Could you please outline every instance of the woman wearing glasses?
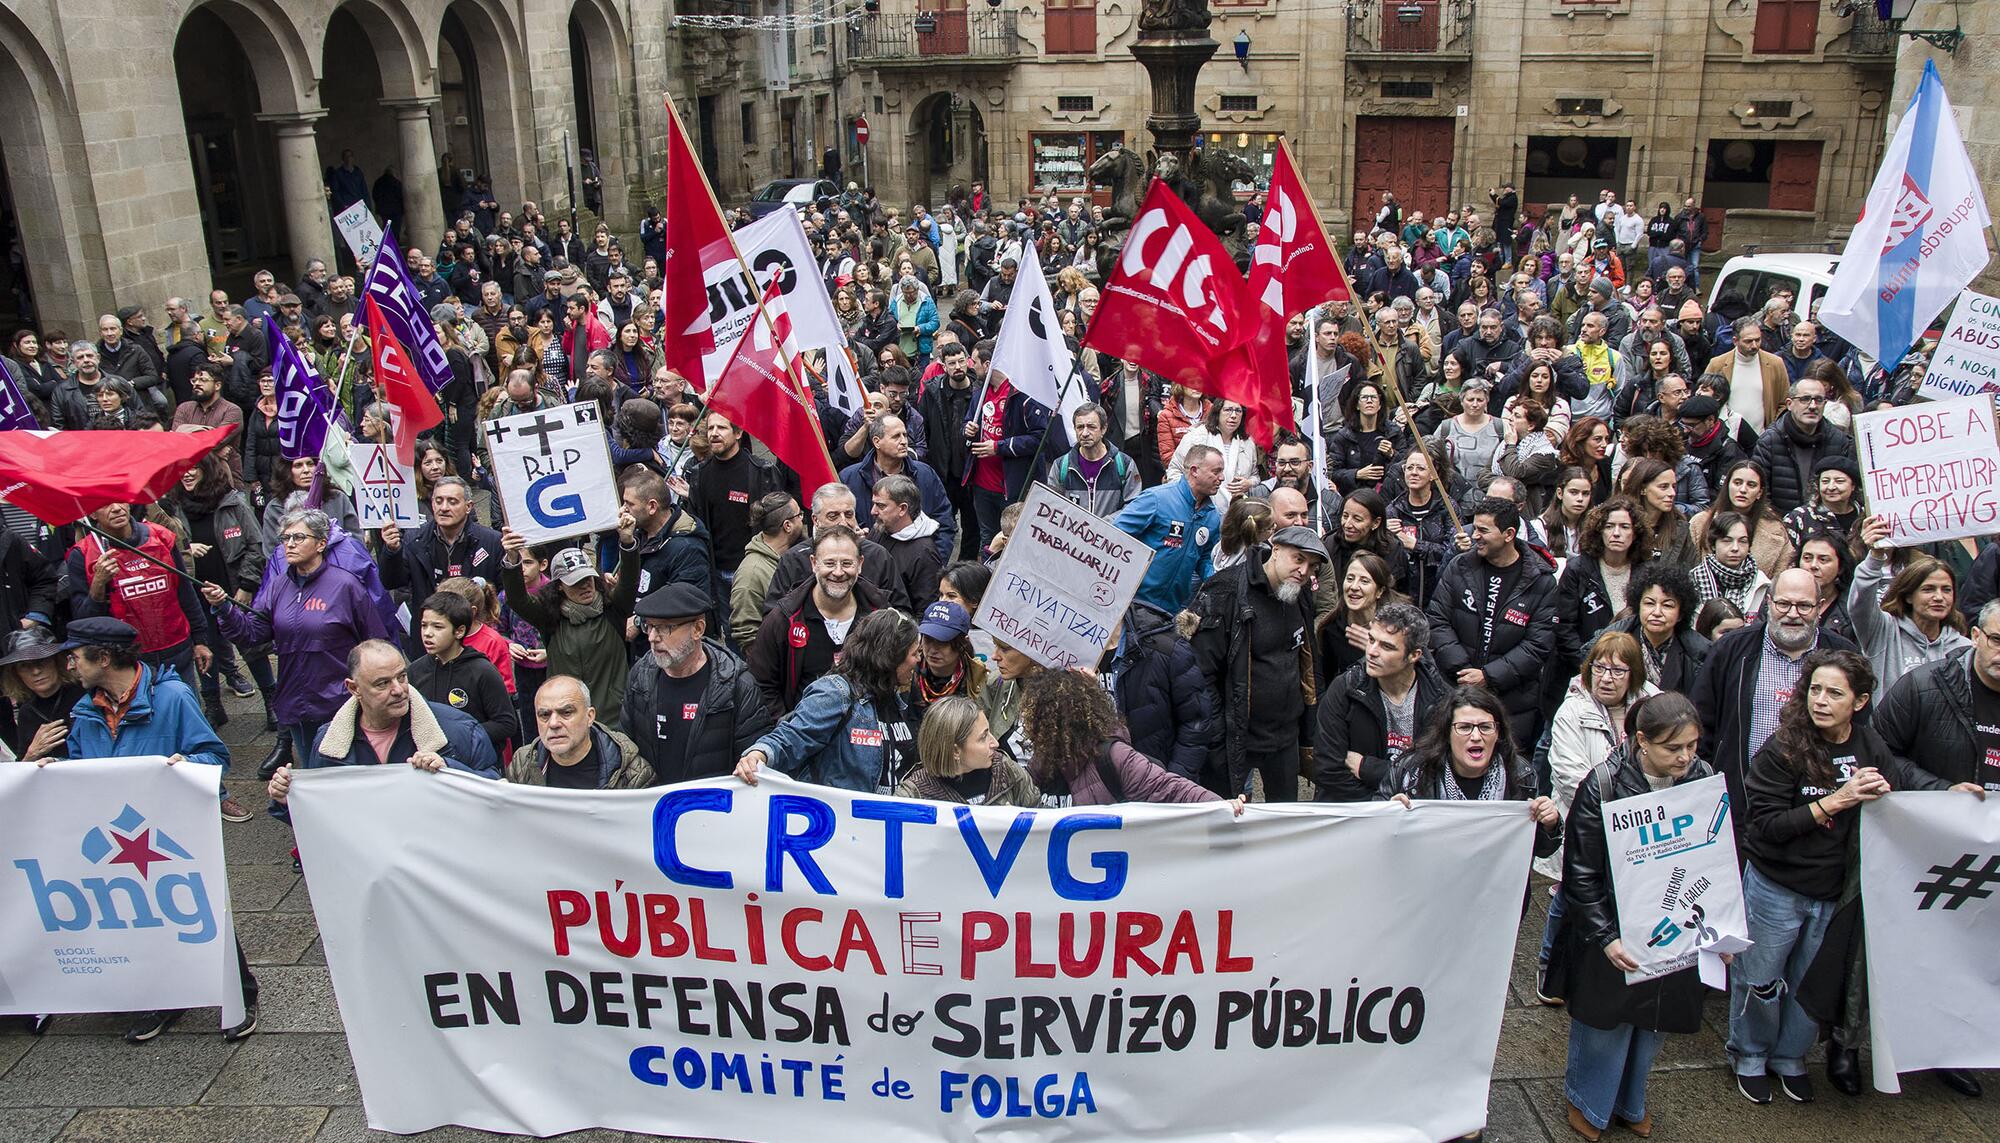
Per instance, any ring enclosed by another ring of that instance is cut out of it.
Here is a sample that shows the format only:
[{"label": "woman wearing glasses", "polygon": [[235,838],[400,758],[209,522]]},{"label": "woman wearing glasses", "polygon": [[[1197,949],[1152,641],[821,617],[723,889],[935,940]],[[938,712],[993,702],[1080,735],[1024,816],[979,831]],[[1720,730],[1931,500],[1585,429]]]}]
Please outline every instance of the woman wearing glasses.
[{"label": "woman wearing glasses", "polygon": [[325,560],[331,528],[327,513],[314,508],[288,511],[279,522],[276,539],[283,547],[286,562],[282,573],[268,572],[249,606],[238,605],[221,585],[204,581],[200,592],[215,614],[225,636],[242,647],[271,642],[278,657],[277,683],[270,704],[281,726],[296,744],[311,744],[321,726],[346,702],[347,656],[356,645],[369,639],[394,639],[382,613],[357,576]]},{"label": "woman wearing glasses", "polygon": [[1554,800],[1533,794],[1535,783],[1510,733],[1506,709],[1499,699],[1483,687],[1457,686],[1437,709],[1412,750],[1390,769],[1379,796],[1412,809],[1414,800],[1469,801],[1525,801],[1538,827],[1533,851],[1538,858],[1551,855],[1562,845],[1561,816]]}]

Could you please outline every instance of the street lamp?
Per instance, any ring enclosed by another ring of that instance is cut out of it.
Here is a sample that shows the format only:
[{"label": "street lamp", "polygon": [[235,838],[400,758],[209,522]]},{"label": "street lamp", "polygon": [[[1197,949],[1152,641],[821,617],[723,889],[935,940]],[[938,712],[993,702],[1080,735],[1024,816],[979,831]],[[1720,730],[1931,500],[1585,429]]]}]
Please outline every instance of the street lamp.
[{"label": "street lamp", "polygon": [[1905,26],[1918,0],[1890,0],[1886,24],[1894,32],[1929,43],[1952,55],[1965,39],[1954,7],[1954,27],[1950,29],[1912,29]]},{"label": "street lamp", "polygon": [[1252,41],[1246,29],[1238,32],[1233,41],[1233,45],[1235,56],[1242,68],[1247,72],[1249,67],[1249,55]]}]

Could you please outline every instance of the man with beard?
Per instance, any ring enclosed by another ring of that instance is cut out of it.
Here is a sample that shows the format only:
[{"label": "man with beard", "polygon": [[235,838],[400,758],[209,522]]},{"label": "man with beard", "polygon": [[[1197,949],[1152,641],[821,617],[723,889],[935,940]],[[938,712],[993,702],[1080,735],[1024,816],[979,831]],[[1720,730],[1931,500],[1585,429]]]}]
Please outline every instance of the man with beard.
[{"label": "man with beard", "polygon": [[1780,710],[1800,683],[1803,657],[1817,648],[1859,651],[1854,643],[1817,626],[1818,592],[1812,573],[1799,567],[1781,571],[1773,584],[1766,621],[1748,624],[1713,643],[1690,694],[1702,719],[1703,730],[1700,754],[1725,776],[1733,805],[1743,805],[1746,764],[1777,729]]},{"label": "man with beard", "polygon": [[765,617],[747,654],[749,668],[758,683],[766,710],[774,721],[790,712],[807,686],[832,669],[855,621],[885,605],[886,599],[872,584],[862,580],[860,537],[850,528],[838,525],[820,529],[813,539],[812,578],[779,600]]},{"label": "man with beard", "polygon": [[671,582],[641,599],[634,614],[643,626],[650,653],[640,657],[631,668],[621,715],[623,728],[650,767],[656,783],[673,783],[730,772],[743,752],[773,725],[756,681],[741,658],[705,633],[713,603],[701,588]]},{"label": "man with beard", "polygon": [[[781,555],[773,571],[761,605],[762,614],[766,615],[812,574],[813,537],[826,528],[843,527],[853,531],[860,537],[861,569],[860,578],[871,583],[886,600],[893,592],[894,578],[886,549],[863,534],[859,523],[856,496],[843,484],[831,482],[816,490],[811,501],[809,538],[798,541]],[[742,640],[746,647],[751,640]]]},{"label": "man with beard", "polygon": [[1308,586],[1314,571],[1329,559],[1317,532],[1300,526],[1276,530],[1260,561],[1245,560],[1214,575],[1198,589],[1189,608],[1199,621],[1191,641],[1198,666],[1210,689],[1210,709],[1219,716],[1219,728],[1202,781],[1221,796],[1231,798],[1246,789],[1253,766],[1262,776],[1265,801],[1296,802],[1304,752],[1311,751],[1317,691],[1312,642],[1313,598]]},{"label": "man with beard", "polygon": [[1437,669],[1452,684],[1485,687],[1505,704],[1516,744],[1533,744],[1538,737],[1541,676],[1556,644],[1556,578],[1548,562],[1519,538],[1521,519],[1514,502],[1490,495],[1472,506],[1471,549],[1452,558],[1443,568],[1427,608]]},{"label": "man with beard", "polygon": [[1305,519],[1281,522],[1278,527],[1291,523],[1303,524],[1323,533],[1332,527],[1340,508],[1341,496],[1330,485],[1327,489],[1327,503],[1319,503],[1319,490],[1311,472],[1311,452],[1308,443],[1291,430],[1278,430],[1272,454],[1272,476],[1253,486],[1249,494],[1252,498],[1270,501],[1276,514],[1279,507],[1278,491],[1287,489],[1302,498],[1306,506]]}]

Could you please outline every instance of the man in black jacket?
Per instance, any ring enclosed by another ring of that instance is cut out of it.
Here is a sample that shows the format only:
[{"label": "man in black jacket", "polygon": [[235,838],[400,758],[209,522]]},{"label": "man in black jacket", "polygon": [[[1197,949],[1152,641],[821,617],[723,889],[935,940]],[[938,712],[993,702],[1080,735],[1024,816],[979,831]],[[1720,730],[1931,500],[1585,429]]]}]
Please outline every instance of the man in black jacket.
[{"label": "man in black jacket", "polygon": [[1817,483],[1816,466],[1824,457],[1851,455],[1853,443],[1846,432],[1825,421],[1824,410],[1828,399],[1823,381],[1808,377],[1792,382],[1787,410],[1758,439],[1751,458],[1760,464],[1769,477],[1767,495],[1774,510],[1781,516],[1810,502]]},{"label": "man in black jacket", "polygon": [[1135,601],[1128,609],[1111,646],[1098,665],[1098,675],[1111,689],[1115,705],[1130,732],[1132,747],[1179,776],[1198,782],[1207,760],[1213,723],[1209,689],[1188,641],[1180,635],[1171,614]]},{"label": "man in black jacket", "polygon": [[[716,577],[710,537],[705,525],[670,497],[665,478],[648,467],[632,466],[620,480],[621,506],[635,519],[641,571],[636,591],[643,597],[670,583],[685,583],[713,597]],[[634,658],[645,652],[645,633],[635,616],[630,649]]]},{"label": "man in black jacket", "polygon": [[[381,529],[382,547],[375,558],[385,589],[407,589],[409,598],[421,606],[443,579],[459,576],[495,579],[499,573],[502,549],[500,533],[470,520],[470,492],[463,478],[445,475],[433,484],[431,496],[432,516],[407,539],[393,523]],[[413,613],[408,634],[411,646],[420,644],[419,617]]]},{"label": "man in black jacket", "polygon": [[925,386],[917,403],[917,422],[924,426],[924,448],[919,457],[929,463],[944,484],[957,518],[959,536],[967,542],[976,541],[978,533],[966,476],[971,454],[962,428],[971,415],[972,404],[979,391],[971,369],[970,347],[953,344],[940,347],[936,353],[944,371]]},{"label": "man in black jacket", "polygon": [[708,529],[715,568],[725,583],[731,580],[753,531],[749,524],[750,507],[771,491],[792,491],[774,463],[754,453],[742,429],[713,408],[707,414],[704,427],[709,447],[708,457],[690,474],[686,506]]},{"label": "man in black jacket", "polygon": [[1516,742],[1525,752],[1538,738],[1540,677],[1554,649],[1557,631],[1556,580],[1550,565],[1540,554],[1518,540],[1519,511],[1511,501],[1487,496],[1472,507],[1472,549],[1453,557],[1442,570],[1426,611],[1432,625],[1435,666],[1446,679],[1457,684],[1483,686],[1502,699]]},{"label": "man in black jacket", "polygon": [[685,583],[667,583],[639,601],[634,614],[643,625],[650,652],[632,664],[621,713],[622,726],[652,769],[656,783],[667,784],[732,772],[738,758],[773,725],[757,684],[742,660],[719,642],[704,637],[713,602],[706,593]]},{"label": "man in black jacket", "polygon": [[908,475],[882,477],[871,491],[875,541],[887,551],[894,585],[889,605],[920,615],[937,596],[944,560],[933,539],[939,524],[924,512],[922,492]]},{"label": "man in black jacket", "polygon": [[1388,604],[1378,609],[1370,629],[1366,658],[1335,679],[1319,699],[1313,775],[1318,801],[1361,802],[1376,799],[1391,766],[1409,750],[1434,709],[1452,689],[1428,661],[1431,625],[1421,610],[1407,604]]},{"label": "man in black jacket", "polygon": [[798,585],[766,614],[746,655],[751,674],[755,677],[768,712],[774,720],[790,712],[807,686],[831,670],[855,621],[887,605],[886,597],[863,578],[858,535],[848,528],[838,526],[820,529],[813,539],[812,579]]},{"label": "man in black jacket", "polygon": [[1296,802],[1303,749],[1309,749],[1317,692],[1312,640],[1313,598],[1309,583],[1314,569],[1325,566],[1329,554],[1315,530],[1296,526],[1275,531],[1268,546],[1256,549],[1261,559],[1244,561],[1212,576],[1198,588],[1190,607],[1199,624],[1191,642],[1219,720],[1205,783],[1223,798],[1245,791],[1252,767],[1262,773],[1265,801]]}]

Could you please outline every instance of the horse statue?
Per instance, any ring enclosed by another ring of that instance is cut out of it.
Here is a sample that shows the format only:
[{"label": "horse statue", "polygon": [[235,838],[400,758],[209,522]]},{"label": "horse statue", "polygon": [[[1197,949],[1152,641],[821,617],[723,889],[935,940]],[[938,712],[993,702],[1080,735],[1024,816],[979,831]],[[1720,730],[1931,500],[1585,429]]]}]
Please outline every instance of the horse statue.
[{"label": "horse statue", "polygon": [[1194,186],[1193,196],[1186,198],[1190,206],[1201,219],[1235,251],[1241,247],[1248,222],[1235,195],[1235,185],[1255,183],[1256,171],[1247,161],[1235,153],[1214,148],[1205,148],[1193,153],[1188,164],[1189,180]]},{"label": "horse statue", "polygon": [[1146,163],[1136,152],[1121,145],[1109,149],[1094,162],[1087,172],[1091,183],[1109,189],[1112,199],[1106,209],[1103,228],[1108,231],[1127,228],[1136,216],[1145,187]]}]

